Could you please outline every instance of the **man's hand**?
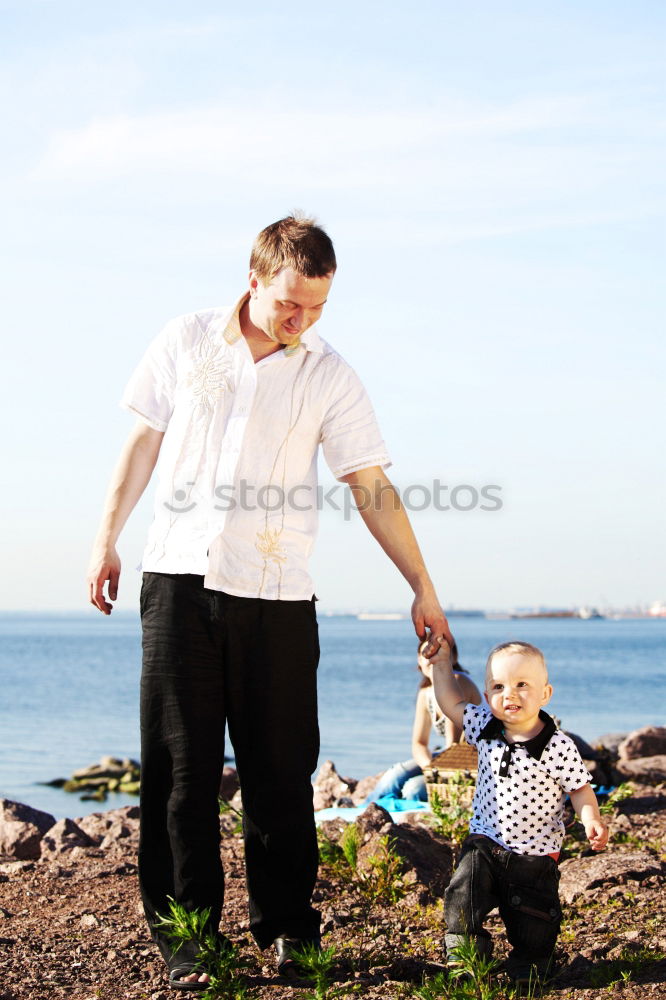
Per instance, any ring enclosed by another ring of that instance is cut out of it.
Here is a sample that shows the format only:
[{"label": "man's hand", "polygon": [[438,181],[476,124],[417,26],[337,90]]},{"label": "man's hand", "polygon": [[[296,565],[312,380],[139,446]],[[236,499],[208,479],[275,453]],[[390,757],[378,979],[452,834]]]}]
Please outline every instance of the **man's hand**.
[{"label": "man's hand", "polygon": [[451,647],[447,641],[443,641],[428,659],[430,663],[433,667],[441,667],[453,670],[453,659]]},{"label": "man's hand", "polygon": [[[109,601],[117,600],[119,578],[121,570],[121,563],[115,547],[102,552],[94,551],[87,576],[90,603],[99,609],[104,615],[110,615],[113,606]],[[104,586],[108,580],[108,602],[103,593]]]},{"label": "man's hand", "polygon": [[[423,640],[428,637],[434,647],[433,654],[443,640],[453,647],[454,641],[446,617],[434,593],[425,597],[417,596],[413,602],[411,611],[414,628],[419,639]],[[430,630],[431,635],[427,636],[426,628]]]},{"label": "man's hand", "polygon": [[[117,462],[107,493],[101,522],[94,545],[87,575],[89,601],[104,614],[109,615],[112,610],[111,602],[117,599],[118,588],[121,566],[115,545],[126,520],[141,496],[151,476],[158,457],[164,433],[148,426],[143,420],[139,418],[127,439]],[[102,592],[108,580],[108,601]]]}]

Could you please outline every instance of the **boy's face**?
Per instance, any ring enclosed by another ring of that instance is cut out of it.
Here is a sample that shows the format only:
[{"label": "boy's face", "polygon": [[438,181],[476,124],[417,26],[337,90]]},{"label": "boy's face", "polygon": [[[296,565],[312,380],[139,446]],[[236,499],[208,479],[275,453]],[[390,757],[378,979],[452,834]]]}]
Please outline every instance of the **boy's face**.
[{"label": "boy's face", "polygon": [[521,732],[526,731],[537,722],[540,708],[549,701],[552,694],[552,688],[547,679],[547,673],[544,665],[537,657],[509,652],[496,654],[493,658],[486,674],[485,695],[494,716],[501,720],[509,731]]}]

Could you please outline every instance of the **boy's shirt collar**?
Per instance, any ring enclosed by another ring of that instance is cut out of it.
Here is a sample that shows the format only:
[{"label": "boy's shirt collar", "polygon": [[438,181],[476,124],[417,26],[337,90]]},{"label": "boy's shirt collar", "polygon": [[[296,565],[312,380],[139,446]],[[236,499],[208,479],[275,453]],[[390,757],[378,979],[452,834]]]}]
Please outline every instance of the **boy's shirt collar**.
[{"label": "boy's shirt collar", "polygon": [[506,738],[501,720],[493,716],[491,718],[479,734],[479,739],[490,740],[498,739],[507,745],[503,754],[500,764],[500,774],[505,777],[508,773],[512,753],[515,747],[523,747],[535,760],[540,760],[543,753],[548,743],[557,730],[554,720],[544,711],[540,709],[539,718],[544,724],[543,729],[535,736],[529,740],[509,743]]}]

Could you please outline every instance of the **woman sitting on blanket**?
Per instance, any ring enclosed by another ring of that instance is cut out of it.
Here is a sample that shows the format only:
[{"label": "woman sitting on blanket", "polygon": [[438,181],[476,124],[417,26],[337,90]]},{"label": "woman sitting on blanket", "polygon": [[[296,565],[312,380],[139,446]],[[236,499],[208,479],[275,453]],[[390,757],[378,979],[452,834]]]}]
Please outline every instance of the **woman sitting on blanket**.
[{"label": "woman sitting on blanket", "polygon": [[[373,802],[385,796],[405,799],[427,801],[427,793],[423,769],[429,765],[432,755],[429,749],[429,740],[431,727],[445,739],[445,748],[460,739],[461,730],[442,714],[435,702],[432,685],[432,664],[418,652],[417,664],[422,676],[417,696],[412,736],[412,759],[394,765],[382,775],[366,801]],[[465,670],[458,662],[458,652],[455,643],[452,649],[454,673],[463,699],[477,704],[481,704],[481,694]]]}]

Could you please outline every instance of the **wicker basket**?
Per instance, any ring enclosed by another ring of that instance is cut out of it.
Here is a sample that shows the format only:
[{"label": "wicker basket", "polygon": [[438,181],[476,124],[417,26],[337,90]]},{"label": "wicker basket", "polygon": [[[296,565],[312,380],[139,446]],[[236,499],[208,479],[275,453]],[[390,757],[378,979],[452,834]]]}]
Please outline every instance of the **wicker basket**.
[{"label": "wicker basket", "polygon": [[[464,742],[454,744],[432,759],[430,766],[424,769],[424,773],[429,802],[432,806],[432,797],[435,792],[444,806],[458,805],[466,807],[472,804],[478,770],[478,755],[476,749]],[[472,783],[461,783],[461,778],[468,778]]]}]

